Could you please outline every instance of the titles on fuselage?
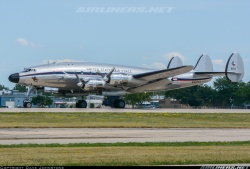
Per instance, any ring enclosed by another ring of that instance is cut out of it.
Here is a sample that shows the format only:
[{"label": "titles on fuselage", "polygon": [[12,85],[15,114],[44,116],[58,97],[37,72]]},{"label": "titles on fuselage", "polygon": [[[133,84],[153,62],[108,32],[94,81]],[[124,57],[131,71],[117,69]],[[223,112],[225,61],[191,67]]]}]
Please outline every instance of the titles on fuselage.
[{"label": "titles on fuselage", "polygon": [[[85,68],[89,71],[98,71],[105,72],[109,72],[113,69],[111,68],[102,68],[88,67],[90,68]],[[119,69],[115,68],[114,72],[123,73],[132,73],[131,69]]]}]

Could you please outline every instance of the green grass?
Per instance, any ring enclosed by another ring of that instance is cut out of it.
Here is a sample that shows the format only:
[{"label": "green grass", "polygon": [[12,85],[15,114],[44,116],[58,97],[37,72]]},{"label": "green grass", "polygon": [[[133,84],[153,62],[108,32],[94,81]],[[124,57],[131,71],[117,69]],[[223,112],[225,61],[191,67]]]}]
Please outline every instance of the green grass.
[{"label": "green grass", "polygon": [[224,113],[100,113],[94,112],[90,113],[86,112],[79,113],[67,113],[33,112],[27,113],[0,113],[0,128],[45,128],[49,127],[62,128],[66,127],[67,128],[250,128],[250,113],[232,113],[228,114]]},{"label": "green grass", "polygon": [[173,147],[192,146],[250,146],[250,141],[236,141],[232,142],[150,142],[140,143],[136,142],[124,143],[118,142],[120,143],[81,143],[61,144],[27,144],[7,145],[0,145],[0,148],[23,148],[34,147],[32,148],[39,147],[128,147],[126,146],[135,147],[139,146],[142,147],[146,147],[151,146],[149,147],[169,146]]},{"label": "green grass", "polygon": [[0,149],[1,154],[0,165],[5,166],[38,166],[96,166],[108,166],[153,165],[172,165],[205,164],[219,164],[242,163],[250,163],[250,142],[193,142],[188,142],[184,143],[134,143],[90,144],[75,144],[61,145],[57,144],[43,145],[27,145],[1,146]]},{"label": "green grass", "polygon": [[[250,163],[250,140],[243,142],[186,142],[182,143],[174,142],[170,143],[166,142],[154,143],[98,143],[92,144],[88,143],[76,144],[45,144],[39,145],[35,144],[13,145],[0,145],[0,166],[120,166],[143,165],[172,165],[209,164]],[[250,128],[250,114],[246,113],[232,113],[228,114],[222,113],[128,113],[90,113],[86,112],[78,113],[57,113],[36,112],[32,113],[0,113],[0,128],[37,128],[41,127],[76,128],[160,128]]]}]

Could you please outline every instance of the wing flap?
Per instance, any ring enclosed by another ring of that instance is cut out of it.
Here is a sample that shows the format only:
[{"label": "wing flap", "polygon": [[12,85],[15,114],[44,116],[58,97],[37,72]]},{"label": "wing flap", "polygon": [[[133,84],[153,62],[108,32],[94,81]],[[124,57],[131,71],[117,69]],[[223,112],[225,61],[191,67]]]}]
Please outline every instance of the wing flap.
[{"label": "wing flap", "polygon": [[170,82],[172,81],[170,81],[167,79],[161,79],[161,80],[150,82],[144,85],[130,89],[126,92],[133,93],[135,93],[147,91],[147,92],[158,91],[165,90],[167,85],[172,83]]},{"label": "wing flap", "polygon": [[174,76],[188,72],[192,70],[193,68],[193,66],[181,66],[179,67],[173,68],[160,70],[148,72],[134,75],[132,76],[136,79],[150,81],[159,79],[166,78]]}]

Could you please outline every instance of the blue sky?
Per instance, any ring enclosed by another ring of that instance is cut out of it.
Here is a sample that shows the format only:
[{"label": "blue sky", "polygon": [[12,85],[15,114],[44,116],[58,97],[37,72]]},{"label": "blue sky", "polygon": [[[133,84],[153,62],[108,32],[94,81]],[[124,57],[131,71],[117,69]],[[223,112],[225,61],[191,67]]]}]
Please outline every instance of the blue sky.
[{"label": "blue sky", "polygon": [[[248,66],[250,62],[250,24],[249,20],[250,14],[250,1],[246,0],[236,1],[238,0],[174,0],[170,1],[166,0],[75,0],[39,0],[35,1],[31,0],[4,0],[0,2],[0,55],[1,59],[0,66],[0,84],[13,88],[14,84],[8,81],[8,76],[13,73],[21,71],[26,67],[37,65],[51,61],[60,60],[87,61],[103,63],[109,63],[156,68],[162,68],[168,64],[169,57],[175,55],[180,55],[183,59],[183,63],[187,65],[194,65],[199,57],[203,53],[207,53],[213,61],[214,71],[223,71],[226,61],[232,52],[239,52],[243,59],[245,66],[245,75],[243,79],[244,83],[250,81],[250,69]],[[103,8],[106,10],[110,8],[125,8],[125,12],[87,12],[83,10],[79,12],[79,9],[89,9],[94,7]],[[162,11],[156,12],[132,12],[126,9],[128,9],[142,9],[158,8]]]}]

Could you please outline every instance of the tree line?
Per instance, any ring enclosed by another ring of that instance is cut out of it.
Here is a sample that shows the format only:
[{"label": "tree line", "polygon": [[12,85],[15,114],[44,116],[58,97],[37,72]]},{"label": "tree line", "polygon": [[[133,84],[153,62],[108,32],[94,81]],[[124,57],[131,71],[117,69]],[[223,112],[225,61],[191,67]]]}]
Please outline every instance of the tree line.
[{"label": "tree line", "polygon": [[203,106],[207,107],[216,108],[232,108],[232,106],[240,108],[243,108],[245,104],[250,103],[250,82],[247,83],[243,82],[231,82],[224,77],[220,77],[214,80],[212,87],[205,84],[184,88],[166,91],[164,92],[149,93],[151,92],[144,93],[132,94],[126,94],[124,98],[127,104],[133,105],[140,104],[145,101],[150,101],[150,97],[156,94],[163,95],[167,98],[176,99],[179,103],[183,104],[188,105],[195,108]]},{"label": "tree line", "polygon": [[206,107],[229,108],[233,106],[242,107],[246,104],[250,103],[250,82],[247,83],[243,82],[231,82],[224,77],[220,78],[218,78],[213,82],[213,86],[209,86],[205,84],[186,88],[173,90],[165,92],[165,97],[168,98],[173,98],[177,100],[182,104],[187,104],[192,107],[206,106]]}]

